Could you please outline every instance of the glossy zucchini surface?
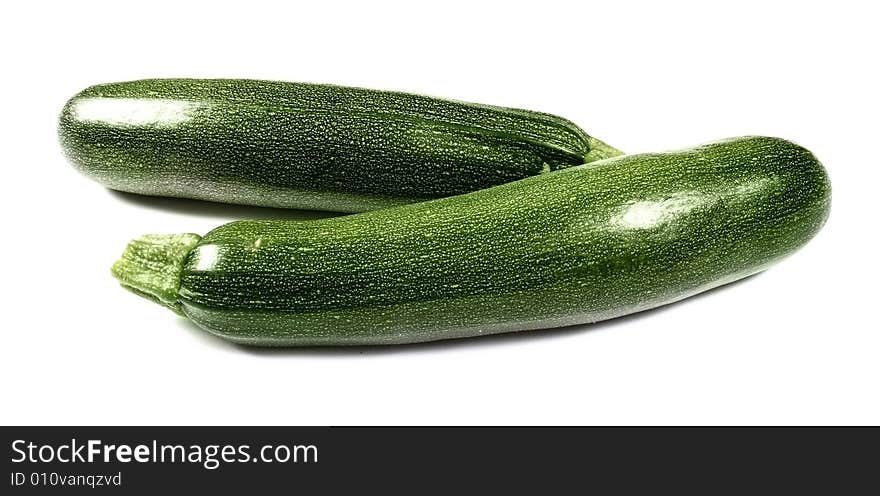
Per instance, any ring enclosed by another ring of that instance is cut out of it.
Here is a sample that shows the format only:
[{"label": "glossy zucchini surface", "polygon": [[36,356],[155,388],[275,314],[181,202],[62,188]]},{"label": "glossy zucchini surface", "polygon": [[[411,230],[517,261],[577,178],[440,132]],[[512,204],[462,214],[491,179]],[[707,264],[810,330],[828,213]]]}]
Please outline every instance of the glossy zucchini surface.
[{"label": "glossy zucchini surface", "polygon": [[63,109],[59,125],[60,140],[68,160],[83,174],[112,189],[146,195],[192,198],[228,203],[348,212],[362,211],[461,194],[620,154],[564,118],[544,113],[452,101],[410,94],[330,85],[247,80],[153,79],[92,86],[73,97]]},{"label": "glossy zucchini surface", "polygon": [[123,285],[179,312],[214,334],[239,343],[272,346],[350,345],[407,343],[590,323],[664,305],[759,272],[803,246],[823,226],[830,209],[830,186],[824,168],[808,150],[782,139],[745,136],[672,152],[623,156],[542,175],[460,196],[342,217],[310,221],[237,221],[222,226],[201,237],[195,234],[150,236],[133,241],[113,270]]}]

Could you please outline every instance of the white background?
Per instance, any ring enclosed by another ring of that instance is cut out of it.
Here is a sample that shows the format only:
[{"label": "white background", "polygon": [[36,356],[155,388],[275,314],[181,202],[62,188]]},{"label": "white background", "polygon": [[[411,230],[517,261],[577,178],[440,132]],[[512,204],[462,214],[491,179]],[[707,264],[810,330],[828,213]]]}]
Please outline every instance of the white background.
[{"label": "white background", "polygon": [[[228,6],[152,1],[2,6],[2,120],[2,335],[0,424],[841,424],[880,423],[880,339],[877,322],[877,200],[880,189],[877,13],[868,11],[871,2],[786,3],[739,1],[720,8],[716,3],[543,2],[490,4],[446,1],[432,7],[326,2],[262,4],[253,0]],[[334,83],[404,91],[557,113],[575,121],[591,133],[629,152],[671,149],[736,135],[761,134],[785,137],[811,149],[825,163],[834,185],[831,221],[809,245],[761,276],[656,311],[582,328],[404,347],[267,351],[240,348],[218,340],[161,307],[120,289],[108,270],[129,239],[147,232],[205,232],[226,221],[249,217],[306,217],[310,214],[167,200],[138,200],[112,193],[79,175],[63,159],[56,140],[56,117],[66,99],[90,84],[150,77],[233,77]]]}]

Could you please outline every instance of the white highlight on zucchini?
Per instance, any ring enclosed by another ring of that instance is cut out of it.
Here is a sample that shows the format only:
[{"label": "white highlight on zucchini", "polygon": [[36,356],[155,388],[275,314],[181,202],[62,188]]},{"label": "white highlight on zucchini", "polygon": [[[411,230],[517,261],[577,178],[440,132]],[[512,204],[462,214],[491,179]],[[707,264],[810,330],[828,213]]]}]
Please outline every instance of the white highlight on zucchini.
[{"label": "white highlight on zucchini", "polygon": [[767,177],[763,177],[756,180],[747,181],[732,187],[732,190],[735,194],[744,196],[756,193],[763,193],[764,190],[772,186],[774,182],[774,179]]},{"label": "white highlight on zucchini", "polygon": [[198,271],[203,271],[212,270],[216,264],[218,258],[219,250],[218,245],[210,244],[198,246],[192,255],[195,259],[193,270]]},{"label": "white highlight on zucchini", "polygon": [[678,193],[664,199],[653,201],[640,201],[632,203],[624,207],[622,213],[614,219],[614,223],[619,226],[630,229],[648,229],[659,225],[673,218],[677,215],[692,210],[701,202],[700,196],[696,194],[684,193]]},{"label": "white highlight on zucchini", "polygon": [[97,97],[78,100],[73,104],[72,113],[79,120],[87,122],[100,122],[116,125],[147,126],[161,127],[176,125],[191,119],[197,109],[204,104],[195,102],[161,99],[139,98],[103,98]]}]

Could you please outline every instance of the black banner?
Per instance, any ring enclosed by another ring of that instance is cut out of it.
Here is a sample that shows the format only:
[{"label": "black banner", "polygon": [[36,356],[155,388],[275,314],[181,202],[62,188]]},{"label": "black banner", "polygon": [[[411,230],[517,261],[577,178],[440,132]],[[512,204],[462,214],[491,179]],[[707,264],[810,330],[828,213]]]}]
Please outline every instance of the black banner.
[{"label": "black banner", "polygon": [[531,428],[191,427],[2,427],[6,494],[77,494],[81,493],[154,494],[158,491],[212,491],[233,492],[271,489],[288,492],[337,493],[344,491],[414,493],[445,491],[470,493],[476,490],[530,492],[538,494],[608,492],[619,494],[642,492],[697,490],[705,494],[725,490],[789,493],[799,489],[837,494],[853,494],[879,488],[875,472],[880,465],[878,429],[742,428]]}]

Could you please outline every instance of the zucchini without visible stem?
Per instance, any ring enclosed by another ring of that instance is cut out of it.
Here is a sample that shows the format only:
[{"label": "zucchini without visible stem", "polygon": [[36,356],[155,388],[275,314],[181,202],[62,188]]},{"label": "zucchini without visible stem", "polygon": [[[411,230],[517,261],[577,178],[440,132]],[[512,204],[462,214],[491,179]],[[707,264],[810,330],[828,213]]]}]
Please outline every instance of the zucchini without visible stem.
[{"label": "zucchini without visible stem", "polygon": [[455,195],[621,154],[563,118],[537,112],[450,101],[410,94],[327,85],[247,80],[154,79],[92,86],[72,98],[62,110],[58,132],[65,154],[78,170],[111,189],[147,195],[179,197],[262,206],[356,212]]},{"label": "zucchini without visible stem", "polygon": [[746,136],[674,152],[624,156],[601,161],[602,167],[575,167],[464,195],[349,216],[310,221],[235,221],[200,237],[194,234],[147,236],[131,243],[112,271],[125,286],[184,315],[211,332],[235,342],[256,345],[349,345],[406,343],[588,323],[656,307],[756,273],[798,249],[821,228],[830,210],[830,185],[822,165],[805,149],[781,139]]}]

